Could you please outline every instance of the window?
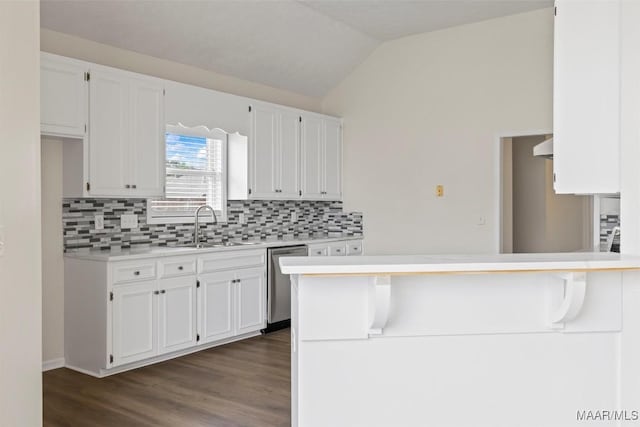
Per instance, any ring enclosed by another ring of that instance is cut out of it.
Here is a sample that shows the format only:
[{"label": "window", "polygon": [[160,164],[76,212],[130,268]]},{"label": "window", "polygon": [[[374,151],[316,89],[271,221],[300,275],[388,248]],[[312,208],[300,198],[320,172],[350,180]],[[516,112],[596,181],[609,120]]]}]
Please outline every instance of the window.
[{"label": "window", "polygon": [[[204,127],[189,128],[180,125],[176,126],[168,126],[165,137],[166,147],[166,191],[164,200],[148,200],[148,223],[184,223],[193,222],[193,217],[197,207],[206,204],[214,208],[218,221],[226,220],[226,150],[227,134],[217,128],[211,131]],[[204,220],[209,215],[203,215]]]}]

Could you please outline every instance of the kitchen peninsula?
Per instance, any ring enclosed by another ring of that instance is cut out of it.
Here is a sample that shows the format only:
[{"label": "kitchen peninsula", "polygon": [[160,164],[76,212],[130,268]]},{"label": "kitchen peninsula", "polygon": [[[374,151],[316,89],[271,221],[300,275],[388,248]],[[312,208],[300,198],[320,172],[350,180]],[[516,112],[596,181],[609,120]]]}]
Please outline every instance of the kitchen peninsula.
[{"label": "kitchen peninsula", "polygon": [[571,253],[567,254],[526,254],[455,256],[368,256],[353,258],[281,258],[282,271],[292,275],[292,426],[301,426],[489,426],[523,426],[567,426],[580,424],[578,410],[638,410],[633,404],[635,367],[630,363],[640,352],[631,337],[640,333],[639,310],[628,309],[640,305],[640,257],[597,253]]}]

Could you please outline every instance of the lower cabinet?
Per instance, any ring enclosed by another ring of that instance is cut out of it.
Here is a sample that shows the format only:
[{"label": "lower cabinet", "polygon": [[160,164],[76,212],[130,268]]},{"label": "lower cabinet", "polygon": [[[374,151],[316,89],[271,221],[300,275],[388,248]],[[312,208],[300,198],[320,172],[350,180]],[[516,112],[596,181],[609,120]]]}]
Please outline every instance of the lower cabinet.
[{"label": "lower cabinet", "polygon": [[111,366],[116,366],[133,362],[152,357],[157,355],[158,341],[156,332],[158,315],[157,299],[154,293],[156,289],[156,281],[144,281],[146,282],[121,284],[113,287],[112,312],[112,357]]},{"label": "lower cabinet", "polygon": [[196,280],[194,275],[184,277],[124,284],[113,286],[112,315],[112,351],[113,361],[110,365],[117,366],[142,360],[162,354],[180,350],[194,346],[196,342]]},{"label": "lower cabinet", "polygon": [[[266,326],[266,249],[244,249],[201,253],[190,255],[112,261],[65,257],[65,364],[69,368],[100,377],[124,370],[128,367],[141,366],[176,355],[237,337],[258,332]],[[309,255],[332,255],[359,254],[362,250],[361,240],[309,245]]]},{"label": "lower cabinet", "polygon": [[346,255],[350,256],[359,255],[363,255],[362,240],[349,240],[347,241],[342,241],[327,243],[319,243],[308,245],[308,252],[309,256],[342,256]]},{"label": "lower cabinet", "polygon": [[180,350],[194,346],[197,342],[197,316],[196,281],[193,275],[179,278],[163,279],[159,280],[158,299],[158,330],[159,334],[158,353],[162,354]]},{"label": "lower cabinet", "polygon": [[234,299],[234,292],[235,284],[233,281],[235,277],[235,273],[231,272],[222,272],[218,273],[212,273],[199,276],[199,295],[198,299],[199,303],[200,323],[199,329],[201,336],[201,342],[207,343],[230,337],[234,335],[234,326],[232,310]]},{"label": "lower cabinet", "polygon": [[215,341],[237,335],[258,331],[265,327],[265,272],[264,268],[248,268],[230,272],[226,271],[199,275],[200,305],[199,310],[201,314],[200,320],[201,342],[206,343]]}]

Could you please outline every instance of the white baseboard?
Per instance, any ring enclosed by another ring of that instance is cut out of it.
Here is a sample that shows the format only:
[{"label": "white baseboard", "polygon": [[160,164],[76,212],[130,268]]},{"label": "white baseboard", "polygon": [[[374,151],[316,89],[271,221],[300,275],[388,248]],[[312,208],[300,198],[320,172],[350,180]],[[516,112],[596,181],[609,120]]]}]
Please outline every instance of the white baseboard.
[{"label": "white baseboard", "polygon": [[42,367],[42,371],[44,372],[50,370],[60,368],[65,366],[65,358],[63,357],[61,358],[52,359],[45,361],[43,361]]}]

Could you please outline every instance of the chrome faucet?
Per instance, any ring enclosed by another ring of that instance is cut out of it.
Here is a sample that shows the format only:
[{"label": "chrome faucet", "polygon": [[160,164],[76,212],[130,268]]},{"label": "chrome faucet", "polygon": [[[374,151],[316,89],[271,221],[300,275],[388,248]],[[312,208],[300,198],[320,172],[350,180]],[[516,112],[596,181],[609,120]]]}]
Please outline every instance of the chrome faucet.
[{"label": "chrome faucet", "polygon": [[217,224],[217,217],[213,208],[209,205],[202,205],[197,208],[195,212],[194,225],[194,244],[197,249],[202,247],[200,235],[199,218],[199,214],[201,210],[206,209],[210,210],[212,214],[213,222],[214,225]]}]

